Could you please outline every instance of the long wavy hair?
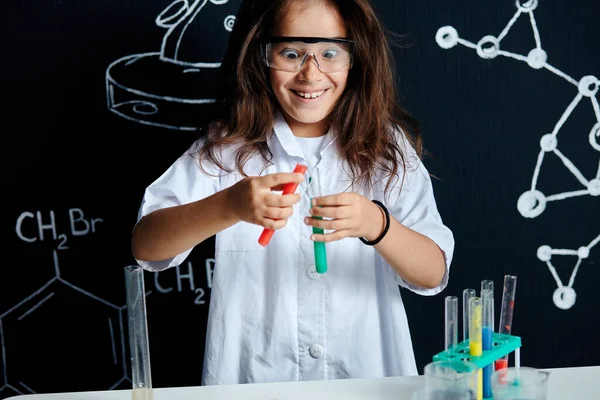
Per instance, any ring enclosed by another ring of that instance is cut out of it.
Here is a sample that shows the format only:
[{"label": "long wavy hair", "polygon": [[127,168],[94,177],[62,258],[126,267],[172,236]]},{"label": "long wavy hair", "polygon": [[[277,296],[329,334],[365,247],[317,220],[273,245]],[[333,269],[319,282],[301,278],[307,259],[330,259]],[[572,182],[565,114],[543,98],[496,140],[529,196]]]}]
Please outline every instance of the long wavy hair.
[{"label": "long wavy hair", "polygon": [[[354,61],[348,76],[347,86],[329,117],[329,126],[337,135],[336,142],[340,156],[348,163],[354,183],[370,186],[377,170],[382,170],[390,177],[396,177],[400,167],[406,172],[407,158],[398,139],[396,130],[400,128],[417,153],[418,158],[422,157],[421,133],[418,122],[399,105],[396,89],[395,67],[390,46],[389,33],[380,22],[368,0],[317,0],[336,8],[343,19],[349,39],[354,40]],[[223,170],[231,172],[235,169],[245,177],[243,167],[249,158],[258,154],[264,159],[266,165],[270,164],[273,157],[266,143],[273,133],[274,113],[278,105],[270,84],[268,71],[261,57],[260,39],[269,36],[275,21],[283,16],[292,4],[302,3],[309,6],[312,0],[242,0],[220,70],[221,78],[214,116],[203,128],[205,139],[199,153],[201,159],[207,159]],[[235,166],[225,165],[218,155],[219,148],[238,144]],[[392,180],[387,180],[385,191],[389,189]]]}]

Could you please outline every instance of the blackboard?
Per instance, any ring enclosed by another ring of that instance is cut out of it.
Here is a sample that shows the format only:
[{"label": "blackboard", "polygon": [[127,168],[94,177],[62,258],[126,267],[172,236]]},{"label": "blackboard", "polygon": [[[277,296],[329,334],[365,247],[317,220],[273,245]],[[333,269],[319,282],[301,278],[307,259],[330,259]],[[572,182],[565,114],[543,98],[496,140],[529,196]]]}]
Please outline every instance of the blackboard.
[{"label": "blackboard", "polygon": [[[0,62],[3,191],[2,231],[4,255],[0,287],[0,398],[19,394],[131,388],[123,268],[134,263],[128,244],[143,191],[198,135],[196,128],[210,113],[210,104],[218,90],[214,77],[240,2],[235,0],[69,1],[4,0],[0,6],[2,47]],[[492,279],[500,289],[504,273],[519,276],[513,333],[523,338],[522,364],[543,368],[597,364],[600,352],[594,345],[600,332],[597,316],[600,248],[600,116],[599,97],[600,57],[597,51],[599,3],[594,0],[570,2],[551,0],[485,2],[470,0],[402,1],[372,0],[386,27],[408,37],[394,47],[399,88],[405,106],[421,121],[428,157],[423,161],[433,175],[438,207],[457,242],[449,287],[437,297],[419,297],[403,289],[419,370],[443,347],[443,305],[446,294],[460,296],[464,287],[478,288],[481,279]],[[155,387],[200,385],[206,317],[210,294],[214,241],[208,240],[177,268],[146,276],[153,383]]]}]

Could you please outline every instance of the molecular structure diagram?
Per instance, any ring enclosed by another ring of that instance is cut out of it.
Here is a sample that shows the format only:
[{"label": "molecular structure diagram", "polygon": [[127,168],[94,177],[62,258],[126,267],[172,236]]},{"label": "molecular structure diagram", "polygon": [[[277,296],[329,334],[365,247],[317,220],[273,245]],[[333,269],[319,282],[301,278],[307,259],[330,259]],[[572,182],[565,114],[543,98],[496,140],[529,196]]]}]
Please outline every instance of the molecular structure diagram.
[{"label": "molecular structure diagram", "polygon": [[[544,68],[577,87],[577,93],[555,125],[551,133],[544,134],[540,140],[540,150],[533,173],[531,187],[520,196],[517,202],[517,210],[524,218],[534,218],[542,214],[549,202],[563,200],[574,197],[587,195],[600,196],[600,163],[595,177],[587,179],[574,164],[574,163],[559,150],[557,137],[563,125],[580,102],[585,98],[590,99],[597,121],[589,132],[589,145],[600,153],[600,106],[596,96],[600,86],[598,78],[592,75],[584,76],[578,81],[551,65],[547,63],[547,53],[543,50],[539,33],[533,11],[538,7],[538,0],[515,0],[517,12],[498,36],[486,35],[476,44],[460,37],[453,26],[444,26],[438,29],[435,38],[438,45],[444,49],[449,49],[459,44],[475,50],[482,59],[492,59],[498,56],[509,57],[526,63],[532,68],[538,70]],[[558,308],[566,310],[575,305],[576,295],[573,285],[582,260],[588,258],[592,248],[600,242],[600,234],[587,244],[575,249],[556,249],[545,244],[537,249],[537,258],[546,264],[557,284],[557,288],[553,295],[553,301]],[[550,195],[545,195],[537,186],[537,181],[544,159],[551,154],[555,155],[574,176],[584,188]],[[526,15],[530,19],[536,46],[526,56],[502,50],[500,44],[518,18]],[[554,255],[578,257],[567,285],[564,285],[551,261]]]},{"label": "molecular structure diagram", "polygon": [[[128,306],[117,306],[86,291],[62,278],[60,272],[57,250],[53,250],[55,276],[33,293],[8,310],[0,314],[0,354],[4,371],[0,376],[0,397],[16,395],[50,391],[45,388],[46,383],[38,381],[30,382],[44,376],[55,367],[55,360],[61,359],[61,376],[65,376],[64,391],[72,391],[73,382],[86,388],[105,386],[104,376],[112,377],[115,382],[106,389],[116,389],[125,382],[131,382],[127,369],[125,339],[123,322]],[[89,343],[86,332],[105,332],[106,341]],[[103,370],[103,374],[96,374],[92,371]],[[23,358],[31,361],[22,363]],[[64,351],[66,346],[71,351]],[[44,326],[43,331],[38,328]],[[77,347],[78,342],[83,344]]]}]

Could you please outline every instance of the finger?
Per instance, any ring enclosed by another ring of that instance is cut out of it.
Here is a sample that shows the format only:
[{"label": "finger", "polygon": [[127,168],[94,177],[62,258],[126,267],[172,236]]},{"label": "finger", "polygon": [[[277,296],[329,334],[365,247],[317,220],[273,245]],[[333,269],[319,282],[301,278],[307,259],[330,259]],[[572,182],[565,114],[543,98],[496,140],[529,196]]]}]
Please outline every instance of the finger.
[{"label": "finger", "polygon": [[270,193],[265,196],[264,200],[264,204],[269,207],[290,207],[299,202],[301,198],[299,194],[279,195],[281,194]]},{"label": "finger", "polygon": [[351,228],[350,220],[344,219],[325,220],[317,218],[306,217],[304,221],[306,224],[314,227],[321,228],[327,230],[346,230]]},{"label": "finger", "polygon": [[325,234],[312,234],[310,238],[312,240],[316,242],[331,242],[339,240],[345,238],[349,236],[349,231],[347,230],[339,230],[334,232]]},{"label": "finger", "polygon": [[353,199],[354,197],[353,193],[339,193],[341,194],[330,195],[326,196],[316,197],[312,200],[312,206],[333,206],[350,205],[354,203]]},{"label": "finger", "polygon": [[311,215],[316,216],[335,219],[346,219],[352,216],[352,206],[335,206],[325,207],[319,206],[317,207],[311,207],[310,212]]},{"label": "finger", "polygon": [[262,186],[266,188],[270,188],[281,187],[281,191],[283,189],[282,185],[289,183],[301,183],[304,179],[304,175],[299,173],[276,173],[272,174],[266,175],[260,178],[260,182]]},{"label": "finger", "polygon": [[276,219],[283,219],[288,218],[292,215],[293,211],[293,207],[271,207],[267,208],[264,214],[265,218]]},{"label": "finger", "polygon": [[259,224],[268,229],[272,229],[274,230],[283,228],[287,223],[288,219],[287,218],[283,219],[276,219],[264,218],[259,221]]}]

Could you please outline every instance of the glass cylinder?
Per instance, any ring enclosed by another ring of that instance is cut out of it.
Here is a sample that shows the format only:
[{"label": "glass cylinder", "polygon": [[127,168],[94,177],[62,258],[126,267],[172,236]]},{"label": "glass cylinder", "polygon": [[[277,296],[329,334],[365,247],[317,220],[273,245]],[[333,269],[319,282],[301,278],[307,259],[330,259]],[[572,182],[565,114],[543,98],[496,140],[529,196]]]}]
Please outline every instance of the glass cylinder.
[{"label": "glass cylinder", "polygon": [[143,271],[142,267],[136,265],[134,266],[128,266],[124,268],[126,286],[129,341],[131,361],[132,396],[132,400],[151,400],[153,399],[147,323],[146,313],[145,290]]}]

